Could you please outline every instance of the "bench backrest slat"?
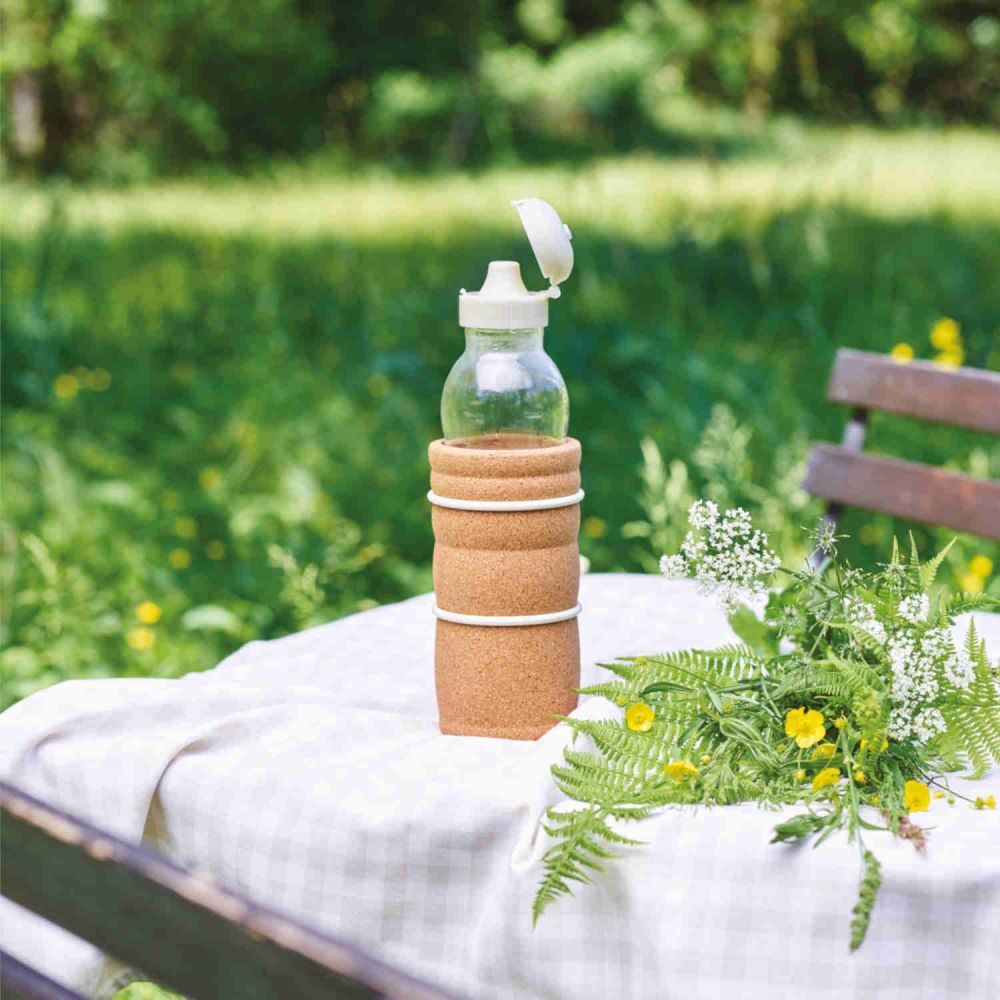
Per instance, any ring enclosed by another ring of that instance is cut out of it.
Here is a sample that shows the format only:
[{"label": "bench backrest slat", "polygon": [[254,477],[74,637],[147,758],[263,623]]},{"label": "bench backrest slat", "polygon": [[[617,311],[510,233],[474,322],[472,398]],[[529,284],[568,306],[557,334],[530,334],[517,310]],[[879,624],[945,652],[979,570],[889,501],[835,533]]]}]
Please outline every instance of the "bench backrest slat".
[{"label": "bench backrest slat", "polygon": [[915,361],[900,363],[888,356],[842,348],[837,355],[828,390],[828,399],[832,402],[868,409],[873,409],[1000,435],[1000,373],[965,368],[946,369],[929,362]]},{"label": "bench backrest slat", "polygon": [[207,876],[184,869],[155,852],[123,842],[0,781],[0,863],[3,895],[92,943],[120,961],[197,1000],[228,996],[247,1000],[365,1000],[381,996],[411,1000],[455,1000],[454,995],[421,982],[347,944],[320,933],[226,889]]},{"label": "bench backrest slat", "polygon": [[990,537],[1000,540],[1000,482],[984,480],[935,467],[875,455],[853,452],[845,448],[826,444],[816,444],[810,455],[804,487],[809,492],[832,501]]},{"label": "bench backrest slat", "polygon": [[[869,409],[1000,435],[1000,373],[965,368],[949,369],[925,362],[900,363],[890,357],[842,348],[837,354],[828,389],[828,400],[852,407],[840,447],[817,443],[810,452],[804,489],[828,501],[825,523],[836,523],[845,504],[1000,540],[1000,483],[908,461],[863,454]],[[820,549],[810,559],[815,566],[823,565],[830,554]]]}]

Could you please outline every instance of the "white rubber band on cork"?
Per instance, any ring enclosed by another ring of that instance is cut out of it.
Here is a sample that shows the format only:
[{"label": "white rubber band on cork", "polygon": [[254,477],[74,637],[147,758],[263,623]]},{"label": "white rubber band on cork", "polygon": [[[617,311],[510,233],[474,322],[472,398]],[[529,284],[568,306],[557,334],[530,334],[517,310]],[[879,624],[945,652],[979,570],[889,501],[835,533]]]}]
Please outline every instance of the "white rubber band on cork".
[{"label": "white rubber band on cork", "polygon": [[585,495],[584,490],[580,489],[574,494],[562,497],[505,501],[499,500],[471,500],[443,497],[430,490],[427,494],[427,499],[434,505],[451,509],[472,511],[501,512],[513,512],[552,509],[580,504]]},{"label": "white rubber band on cork", "polygon": [[569,620],[578,616],[582,609],[582,605],[578,603],[575,607],[561,611],[533,615],[511,616],[495,616],[464,614],[442,610],[435,604],[432,608],[434,615],[438,618],[452,623],[481,626],[500,626],[507,627],[543,625]]}]

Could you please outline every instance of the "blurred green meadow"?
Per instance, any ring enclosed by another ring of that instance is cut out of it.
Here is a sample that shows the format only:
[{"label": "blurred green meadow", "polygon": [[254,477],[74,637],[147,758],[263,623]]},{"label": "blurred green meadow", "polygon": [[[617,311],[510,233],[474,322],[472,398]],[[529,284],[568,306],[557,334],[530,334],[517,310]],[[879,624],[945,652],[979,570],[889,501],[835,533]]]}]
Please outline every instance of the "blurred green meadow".
[{"label": "blurred green meadow", "polygon": [[[519,259],[530,287],[543,284],[509,201],[529,194],[551,199],[573,230],[577,267],[552,311],[545,343],[568,380],[572,431],[584,444],[585,509],[581,547],[596,570],[654,570],[656,557],[683,537],[686,506],[695,495],[748,506],[763,521],[786,560],[801,559],[819,506],[798,489],[809,441],[838,439],[846,414],[824,402],[826,379],[837,347],[848,346],[1000,370],[1000,136],[970,129],[886,132],[777,123],[754,128],[729,155],[630,154],[560,165],[402,176],[375,170],[343,175],[318,162],[238,179],[166,181],[119,190],[24,183],[3,188],[4,469],[2,705],[63,679],[114,676],[172,676],[208,668],[247,640],[274,637],[430,589],[431,530],[427,505],[426,444],[437,435],[440,386],[463,345],[455,308],[459,287],[479,287],[489,259]],[[871,449],[1000,477],[1000,452],[996,440],[890,418],[873,419]],[[1000,549],[964,536],[948,556],[948,584],[999,592]],[[852,510],[844,521],[849,557],[871,566],[910,525]],[[940,544],[950,533],[917,527],[921,546]]]}]

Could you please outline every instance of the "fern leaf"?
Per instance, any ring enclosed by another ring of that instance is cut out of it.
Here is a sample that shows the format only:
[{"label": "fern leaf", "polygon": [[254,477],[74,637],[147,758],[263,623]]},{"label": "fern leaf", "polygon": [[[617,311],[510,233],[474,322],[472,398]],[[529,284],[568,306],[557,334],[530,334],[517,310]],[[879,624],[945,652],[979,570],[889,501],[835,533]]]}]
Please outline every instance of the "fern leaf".
[{"label": "fern leaf", "polygon": [[930,560],[919,567],[919,578],[924,591],[927,591],[933,584],[940,566],[950,550],[958,539],[954,536],[951,541],[939,552]]}]

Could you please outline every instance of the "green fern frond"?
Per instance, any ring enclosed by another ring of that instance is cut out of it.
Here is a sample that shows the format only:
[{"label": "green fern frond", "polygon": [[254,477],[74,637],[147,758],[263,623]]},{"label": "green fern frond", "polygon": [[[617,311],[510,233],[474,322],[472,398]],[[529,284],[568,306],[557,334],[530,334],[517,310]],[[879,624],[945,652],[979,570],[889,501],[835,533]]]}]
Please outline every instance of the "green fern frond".
[{"label": "green fern frond", "polygon": [[981,593],[962,593],[951,597],[943,603],[942,611],[947,617],[952,618],[963,613],[977,611],[993,611],[1000,610],[1000,599]]},{"label": "green fern frond", "polygon": [[958,539],[954,536],[951,541],[939,552],[931,559],[919,567],[919,577],[921,585],[924,591],[928,591],[933,584],[939,568],[950,550]]},{"label": "green fern frond", "polygon": [[590,871],[601,871],[602,862],[617,856],[602,845],[601,841],[618,844],[631,842],[609,828],[604,811],[595,807],[567,812],[550,809],[546,814],[549,822],[542,827],[556,841],[543,856],[544,875],[535,896],[532,909],[533,924],[537,922],[543,911],[560,897],[571,892],[570,882],[591,883]]}]

